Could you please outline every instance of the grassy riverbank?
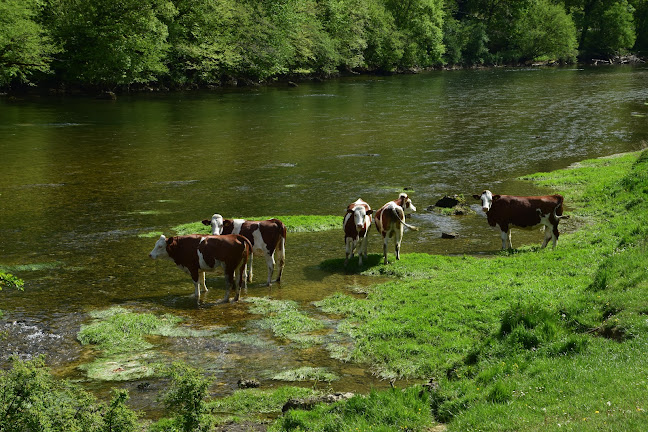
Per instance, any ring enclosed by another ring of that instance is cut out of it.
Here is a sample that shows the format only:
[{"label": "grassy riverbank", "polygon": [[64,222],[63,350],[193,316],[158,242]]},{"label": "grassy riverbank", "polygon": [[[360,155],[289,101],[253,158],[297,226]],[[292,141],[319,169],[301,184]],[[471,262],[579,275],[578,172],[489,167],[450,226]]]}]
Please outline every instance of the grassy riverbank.
[{"label": "grassy riverbank", "polygon": [[[564,194],[573,232],[562,236],[555,250],[530,246],[488,257],[456,257],[410,254],[394,265],[371,267],[366,273],[393,274],[396,280],[373,287],[364,300],[340,293],[317,303],[327,313],[343,317],[336,330],[354,341],[347,354],[351,360],[367,364],[380,376],[391,379],[431,380],[430,403],[434,417],[452,430],[642,430],[648,425],[648,368],[644,357],[648,349],[648,246],[648,152],[583,162],[572,169],[529,176],[531,180]],[[344,418],[346,401],[320,410],[319,414],[292,412],[275,424],[276,430],[324,430],[331,416],[338,416],[351,431],[356,420]],[[382,398],[402,397],[399,392],[384,392]]]}]

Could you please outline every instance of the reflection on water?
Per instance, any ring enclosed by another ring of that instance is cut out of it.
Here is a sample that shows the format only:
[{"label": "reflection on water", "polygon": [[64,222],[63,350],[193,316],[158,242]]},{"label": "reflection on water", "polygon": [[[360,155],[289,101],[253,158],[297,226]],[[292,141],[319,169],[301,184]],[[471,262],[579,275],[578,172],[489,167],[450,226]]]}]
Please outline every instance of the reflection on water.
[{"label": "reflection on water", "polygon": [[[320,83],[305,83],[296,88],[260,88],[207,92],[123,96],[115,102],[71,98],[14,101],[0,100],[0,151],[4,165],[0,183],[0,264],[26,281],[24,292],[1,290],[3,361],[5,367],[9,351],[24,358],[46,352],[49,361],[62,375],[83,377],[74,367],[93,356],[76,342],[75,335],[89,311],[119,305],[185,317],[185,324],[198,328],[224,326],[227,334],[245,335],[247,342],[215,338],[158,340],[158,349],[170,358],[183,358],[215,375],[219,394],[230,394],[239,378],[259,378],[264,386],[279,385],[270,378],[283,370],[304,366],[325,367],[342,378],[330,385],[335,389],[363,391],[380,385],[362,365],[347,364],[331,359],[324,346],[301,349],[258,328],[246,302],[227,306],[213,304],[224,295],[222,277],[211,277],[206,301],[197,307],[190,278],[168,262],[152,262],[147,255],[156,240],[137,236],[152,232],[171,234],[170,227],[207,218],[216,212],[233,216],[297,214],[339,214],[359,196],[376,209],[407,187],[419,211],[410,219],[421,231],[405,233],[402,253],[481,254],[500,248],[499,234],[488,227],[481,211],[465,216],[441,216],[425,209],[446,193],[470,196],[486,188],[502,193],[529,194],[543,192],[515,178],[526,173],[554,170],[586,158],[639,149],[648,138],[648,89],[646,68],[612,67],[593,69],[530,69],[438,72],[378,78],[357,77]],[[246,295],[296,301],[307,314],[320,313],[311,303],[339,291],[351,293],[351,288],[376,283],[374,278],[321,271],[319,262],[345,255],[342,231],[287,236],[287,263],[282,285],[266,288],[258,278]],[[133,382],[122,385],[135,391],[134,403],[151,410],[152,399]],[[542,242],[541,232],[515,231],[516,245]],[[368,252],[381,253],[380,236],[372,229]],[[263,259],[255,260],[257,278],[265,273]],[[441,239],[443,231],[458,233],[456,240]],[[102,393],[107,386],[89,381],[88,386]],[[54,262],[59,265],[42,268],[37,264]]]}]

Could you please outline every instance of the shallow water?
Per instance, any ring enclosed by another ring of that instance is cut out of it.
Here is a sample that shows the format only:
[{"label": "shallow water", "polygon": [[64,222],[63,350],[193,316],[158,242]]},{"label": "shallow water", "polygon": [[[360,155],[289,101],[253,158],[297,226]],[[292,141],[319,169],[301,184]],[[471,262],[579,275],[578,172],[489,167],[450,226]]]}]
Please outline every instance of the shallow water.
[{"label": "shallow water", "polygon": [[[296,88],[268,87],[202,92],[122,96],[115,102],[76,98],[0,99],[0,151],[3,169],[0,182],[0,264],[25,281],[24,292],[7,289],[0,292],[1,321],[0,362],[5,367],[12,352],[25,359],[43,353],[59,375],[85,380],[87,386],[103,395],[112,384],[88,381],[78,367],[96,355],[75,340],[80,325],[89,321],[87,312],[116,305],[182,316],[192,328],[224,327],[223,333],[242,335],[257,343],[228,342],[218,338],[156,338],[157,349],[168,358],[186,360],[209,371],[216,380],[214,395],[231,394],[239,378],[258,378],[264,387],[282,384],[270,378],[279,371],[305,366],[325,367],[342,378],[330,384],[335,390],[362,391],[385,385],[362,366],[332,360],[321,344],[307,350],[276,338],[255,324],[260,317],[249,314],[249,303],[216,305],[223,294],[223,278],[208,277],[209,294],[197,306],[190,279],[169,262],[153,262],[147,256],[156,239],[137,236],[157,230],[171,235],[170,227],[211,217],[216,212],[229,216],[309,214],[339,214],[341,222],[347,204],[361,197],[376,209],[407,187],[418,210],[409,220],[421,230],[405,233],[402,253],[479,254],[495,252],[501,245],[498,233],[488,228],[475,200],[476,215],[449,217],[425,210],[445,194],[472,194],[488,188],[498,193],[533,194],[546,192],[516,178],[525,174],[562,168],[582,159],[641,149],[648,139],[648,68],[612,67],[600,68],[504,69],[442,72],[386,77],[359,77],[303,84]],[[376,283],[375,278],[326,272],[317,267],[324,260],[345,256],[342,231],[288,234],[287,263],[282,286],[263,287],[266,272],[261,256],[255,260],[255,280],[246,295],[296,301],[305,313],[322,316],[311,303],[337,292],[351,293],[351,287]],[[138,390],[139,381],[119,384],[133,391],[133,405],[155,413],[154,395],[161,385],[150,379],[150,387]],[[536,231],[513,231],[513,245],[541,243],[543,235]],[[379,235],[370,232],[369,253],[382,252]],[[441,239],[441,231],[458,233],[456,240]],[[336,322],[329,321],[329,335]]]}]

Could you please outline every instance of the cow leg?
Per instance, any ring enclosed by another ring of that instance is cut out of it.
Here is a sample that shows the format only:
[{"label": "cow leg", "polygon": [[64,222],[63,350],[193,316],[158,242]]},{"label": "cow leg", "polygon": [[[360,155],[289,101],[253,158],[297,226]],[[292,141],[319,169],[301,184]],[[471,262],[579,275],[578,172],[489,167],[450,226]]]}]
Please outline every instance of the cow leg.
[{"label": "cow leg", "polygon": [[[553,235],[552,230],[548,229],[545,229],[544,241],[543,242],[541,248],[545,248],[549,242],[553,237]],[[554,243],[554,248],[555,246],[555,241]]]},{"label": "cow leg", "polygon": [[558,227],[558,223],[556,221],[556,223],[553,227],[552,233],[552,237],[553,243],[552,247],[555,248],[559,235]]},{"label": "cow leg", "polygon": [[358,240],[359,243],[358,250],[359,262],[359,266],[362,266],[363,258],[363,254],[365,259],[366,259],[367,238],[365,237]]},{"label": "cow leg", "polygon": [[353,240],[350,236],[345,239],[346,247],[345,251],[346,253],[346,257],[344,263],[345,267],[347,265],[350,258],[352,259],[353,257],[353,251],[354,249]]},{"label": "cow leg", "polygon": [[279,263],[278,274],[276,280],[277,283],[280,283],[285,265],[285,238],[282,237],[276,250],[276,251],[278,258],[278,265]]},{"label": "cow leg", "polygon": [[253,251],[250,251],[249,258],[248,256],[247,275],[247,281],[251,283],[252,282],[253,274],[253,270],[252,266],[253,260]]},{"label": "cow leg", "polygon": [[245,287],[246,293],[247,291],[246,287],[245,282],[246,266],[241,264],[233,276],[237,276],[233,279],[232,284],[235,290],[235,294],[234,301],[239,301],[242,287]]},{"label": "cow leg", "polygon": [[200,291],[201,279],[204,275],[205,274],[202,275],[200,274],[204,272],[201,272],[197,270],[195,271],[190,271],[190,274],[194,283],[195,291],[195,296],[198,300],[200,296]]},{"label": "cow leg", "polygon": [[395,234],[396,235],[395,240],[395,247],[396,259],[400,261],[400,250],[403,233],[403,226],[401,223],[400,228],[400,230],[397,230]]},{"label": "cow leg", "polygon": [[268,270],[268,277],[266,286],[271,286],[272,275],[274,270],[275,262],[274,257],[274,253],[272,254],[265,253],[265,258]]},{"label": "cow leg", "polygon": [[386,236],[383,239],[383,249],[384,261],[384,265],[386,265],[388,264],[387,255],[388,240],[389,240]]},{"label": "cow leg", "polygon": [[232,271],[231,275],[226,269],[225,276],[226,288],[226,292],[225,296],[223,300],[224,304],[229,302],[230,290],[234,280],[234,275]]},{"label": "cow leg", "polygon": [[202,271],[204,272],[200,272],[201,277],[199,278],[202,286],[203,289],[204,287],[204,291],[207,292],[208,290],[206,286],[206,272]]}]

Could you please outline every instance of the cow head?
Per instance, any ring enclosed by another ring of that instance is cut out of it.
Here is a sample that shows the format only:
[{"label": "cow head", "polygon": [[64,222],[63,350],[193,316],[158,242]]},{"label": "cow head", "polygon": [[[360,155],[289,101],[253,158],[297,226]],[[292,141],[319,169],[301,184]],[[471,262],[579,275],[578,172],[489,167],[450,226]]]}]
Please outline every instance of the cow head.
[{"label": "cow head", "polygon": [[484,190],[481,195],[473,195],[473,199],[474,198],[481,201],[482,210],[486,213],[490,210],[492,204],[495,199],[499,198],[499,195],[493,195],[491,191],[487,190]]},{"label": "cow head", "polygon": [[162,234],[157,241],[153,249],[149,254],[149,257],[153,259],[162,258],[169,258],[169,255],[167,251],[167,242],[172,239],[168,239]]},{"label": "cow head", "polygon": [[401,207],[402,207],[405,214],[409,214],[415,212],[416,212],[416,208],[413,204],[411,200],[406,193],[402,193],[399,195],[399,199],[402,203]]},{"label": "cow head", "polygon": [[219,214],[214,214],[210,220],[205,219],[202,222],[204,225],[211,226],[211,234],[214,235],[221,235],[223,230],[223,217]]},{"label": "cow head", "polygon": [[365,228],[365,222],[367,216],[373,214],[373,210],[371,209],[367,211],[364,206],[358,205],[352,209],[348,209],[347,212],[353,214],[354,222],[358,231],[360,231]]}]

